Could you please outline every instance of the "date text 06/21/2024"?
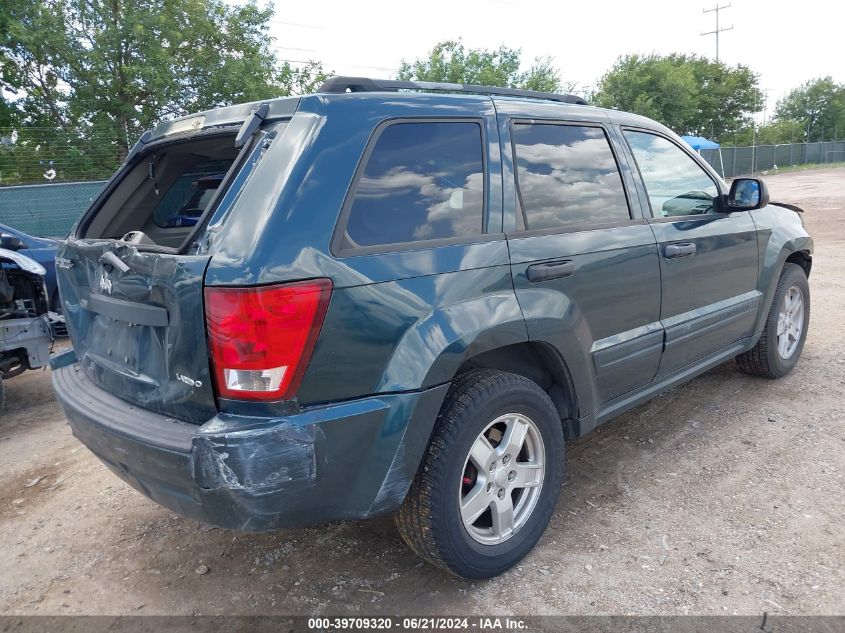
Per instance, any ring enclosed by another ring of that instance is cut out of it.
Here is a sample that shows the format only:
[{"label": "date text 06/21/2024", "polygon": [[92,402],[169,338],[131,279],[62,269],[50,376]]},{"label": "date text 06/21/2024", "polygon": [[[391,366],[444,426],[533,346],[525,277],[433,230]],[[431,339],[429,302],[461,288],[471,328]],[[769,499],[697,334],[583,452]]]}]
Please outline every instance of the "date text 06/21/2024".
[{"label": "date text 06/21/2024", "polygon": [[524,619],[508,617],[432,617],[364,617],[308,618],[308,629],[314,631],[351,630],[373,629],[389,630],[395,628],[401,630],[472,630],[485,631],[508,630],[524,630],[528,627]]}]

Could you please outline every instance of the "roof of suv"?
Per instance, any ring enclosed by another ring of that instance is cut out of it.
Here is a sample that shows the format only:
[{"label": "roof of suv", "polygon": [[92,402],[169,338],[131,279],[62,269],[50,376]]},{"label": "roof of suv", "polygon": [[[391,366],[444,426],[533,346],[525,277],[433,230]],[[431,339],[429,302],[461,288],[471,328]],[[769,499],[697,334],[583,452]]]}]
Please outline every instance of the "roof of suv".
[{"label": "roof of suv", "polygon": [[642,125],[666,129],[661,124],[642,116],[621,111],[590,106],[583,98],[576,95],[543,92],[531,90],[475,85],[450,83],[373,79],[361,77],[334,76],[330,78],[318,89],[317,94],[331,98],[331,95],[352,94],[360,95],[365,93],[381,100],[388,95],[393,97],[420,94],[440,93],[445,99],[458,99],[468,96],[488,96],[498,101],[518,102],[524,106],[536,105],[547,112],[550,106],[564,106],[568,110],[586,108],[592,111],[600,111],[617,124]]},{"label": "roof of suv", "polygon": [[556,113],[562,110],[573,112],[583,109],[604,114],[610,121],[618,124],[640,126],[669,131],[665,126],[640,115],[588,105],[584,99],[575,95],[551,93],[528,90],[475,85],[432,82],[419,82],[335,76],[329,79],[313,94],[300,96],[282,97],[221,107],[196,113],[161,123],[141,137],[139,144],[144,145],[155,139],[176,134],[197,131],[204,128],[236,125],[243,122],[255,112],[261,104],[268,104],[263,119],[276,119],[290,117],[297,111],[301,98],[314,98],[336,100],[369,98],[380,101],[388,97],[392,99],[417,99],[423,97],[430,99],[435,96],[446,101],[468,99],[489,98],[501,103],[519,104],[521,113],[548,119],[552,107]]}]

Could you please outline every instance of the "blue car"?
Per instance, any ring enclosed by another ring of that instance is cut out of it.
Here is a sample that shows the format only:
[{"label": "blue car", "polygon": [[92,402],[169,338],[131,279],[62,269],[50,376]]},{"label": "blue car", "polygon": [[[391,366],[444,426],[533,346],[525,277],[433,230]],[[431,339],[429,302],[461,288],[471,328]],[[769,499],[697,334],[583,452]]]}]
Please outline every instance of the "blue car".
[{"label": "blue car", "polygon": [[55,239],[35,237],[0,223],[0,234],[10,235],[18,238],[25,244],[24,248],[19,249],[18,252],[40,263],[46,269],[45,280],[49,300],[50,310],[61,313],[61,305],[57,287],[55,265],[55,260],[58,243]]}]

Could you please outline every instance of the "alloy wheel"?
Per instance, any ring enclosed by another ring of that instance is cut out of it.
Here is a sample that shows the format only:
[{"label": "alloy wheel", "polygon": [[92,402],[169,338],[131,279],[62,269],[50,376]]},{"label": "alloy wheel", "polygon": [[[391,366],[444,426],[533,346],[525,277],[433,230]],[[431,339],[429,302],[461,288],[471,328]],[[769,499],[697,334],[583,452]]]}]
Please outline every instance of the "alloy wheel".
[{"label": "alloy wheel", "polygon": [[542,489],[546,457],[542,438],[536,424],[524,414],[510,413],[497,417],[479,435],[473,444],[466,459],[459,488],[459,506],[464,527],[474,540],[484,545],[495,545],[508,540],[526,523],[534,509]]}]

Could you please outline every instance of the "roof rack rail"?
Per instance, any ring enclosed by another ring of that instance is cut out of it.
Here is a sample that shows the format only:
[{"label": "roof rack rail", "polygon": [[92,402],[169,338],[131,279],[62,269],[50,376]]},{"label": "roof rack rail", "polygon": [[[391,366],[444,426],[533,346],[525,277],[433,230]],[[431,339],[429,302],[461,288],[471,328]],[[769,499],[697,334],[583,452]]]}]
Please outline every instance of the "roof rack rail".
[{"label": "roof rack rail", "polygon": [[554,101],[573,104],[586,105],[586,101],[582,98],[575,95],[550,93],[531,90],[464,84],[433,82],[376,79],[360,77],[334,76],[325,81],[317,92],[322,93],[336,94],[350,92],[371,92],[408,90],[429,91],[458,92],[474,94],[519,97]]}]

